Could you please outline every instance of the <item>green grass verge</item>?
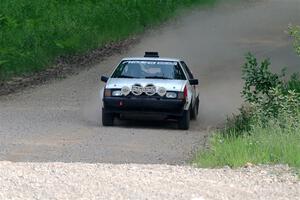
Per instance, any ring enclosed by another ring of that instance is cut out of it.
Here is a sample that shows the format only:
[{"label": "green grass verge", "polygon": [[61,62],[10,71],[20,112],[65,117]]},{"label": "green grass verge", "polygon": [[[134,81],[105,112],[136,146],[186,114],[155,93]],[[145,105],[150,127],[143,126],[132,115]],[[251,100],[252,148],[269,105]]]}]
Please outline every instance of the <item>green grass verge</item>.
[{"label": "green grass verge", "polygon": [[178,9],[196,4],[212,4],[217,0],[168,0],[164,1],[158,0],[103,0],[99,1],[93,0],[67,0],[63,1],[55,0],[37,0],[33,1],[23,0],[1,0],[0,13],[0,78],[7,78],[12,76],[41,70],[50,65],[57,56],[69,55],[86,52],[91,49],[98,48],[108,43],[121,40],[128,37],[132,34],[141,32],[149,26],[157,24],[167,19],[175,14]]},{"label": "green grass verge", "polygon": [[273,124],[272,126],[262,127],[258,125],[253,127],[253,129],[247,134],[242,135],[244,136],[234,137],[230,136],[226,137],[226,135],[217,133],[211,138],[211,149],[199,152],[195,157],[194,162],[197,166],[206,167],[217,167],[224,166],[237,167],[245,165],[246,163],[263,164],[287,164],[292,167],[300,168],[300,128],[295,129],[291,128],[282,129],[279,125]]}]

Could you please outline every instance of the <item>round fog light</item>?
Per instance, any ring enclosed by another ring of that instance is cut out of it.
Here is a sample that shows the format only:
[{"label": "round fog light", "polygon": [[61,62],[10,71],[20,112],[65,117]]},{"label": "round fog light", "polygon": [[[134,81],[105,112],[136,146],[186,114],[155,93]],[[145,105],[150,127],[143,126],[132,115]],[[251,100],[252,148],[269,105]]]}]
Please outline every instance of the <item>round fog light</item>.
[{"label": "round fog light", "polygon": [[129,95],[130,91],[130,88],[126,86],[124,86],[123,88],[122,86],[121,93],[125,96]]},{"label": "round fog light", "polygon": [[157,91],[157,92],[161,97],[165,95],[166,93],[166,89],[163,87],[159,87]]}]

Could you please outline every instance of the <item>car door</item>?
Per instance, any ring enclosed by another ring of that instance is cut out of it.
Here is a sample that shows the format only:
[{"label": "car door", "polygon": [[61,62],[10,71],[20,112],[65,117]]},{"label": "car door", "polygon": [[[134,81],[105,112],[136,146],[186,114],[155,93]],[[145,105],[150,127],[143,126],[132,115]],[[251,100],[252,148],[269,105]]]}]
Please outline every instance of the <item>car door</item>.
[{"label": "car door", "polygon": [[[180,61],[180,63],[182,66],[187,76],[188,80],[194,79],[194,77],[192,73],[184,61]],[[192,95],[193,93],[192,98],[192,104],[194,107],[194,103],[196,102],[197,95],[198,97],[197,93],[197,89],[196,85],[193,85],[192,87],[191,85]]]}]

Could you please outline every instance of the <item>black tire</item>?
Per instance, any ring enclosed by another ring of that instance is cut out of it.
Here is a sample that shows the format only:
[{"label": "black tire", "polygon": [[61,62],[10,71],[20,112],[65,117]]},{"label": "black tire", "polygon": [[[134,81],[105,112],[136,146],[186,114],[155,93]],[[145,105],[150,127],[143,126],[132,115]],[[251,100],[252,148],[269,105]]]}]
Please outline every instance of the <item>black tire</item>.
[{"label": "black tire", "polygon": [[197,119],[199,108],[199,99],[197,98],[195,103],[191,111],[191,119],[193,120]]},{"label": "black tire", "polygon": [[183,116],[180,118],[179,119],[178,124],[178,128],[182,130],[188,130],[190,125],[190,111],[188,110],[183,112]]},{"label": "black tire", "polygon": [[105,126],[113,126],[114,119],[114,115],[111,113],[106,113],[103,109],[102,112],[102,125]]}]

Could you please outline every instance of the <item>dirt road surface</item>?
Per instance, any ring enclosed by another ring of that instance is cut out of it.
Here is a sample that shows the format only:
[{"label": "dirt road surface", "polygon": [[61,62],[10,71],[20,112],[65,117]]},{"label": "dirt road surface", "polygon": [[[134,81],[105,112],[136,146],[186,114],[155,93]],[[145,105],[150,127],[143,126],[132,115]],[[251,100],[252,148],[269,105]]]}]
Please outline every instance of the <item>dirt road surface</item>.
[{"label": "dirt road surface", "polygon": [[[245,53],[251,51],[260,57],[271,57],[275,71],[282,67],[289,66],[289,71],[299,71],[300,61],[292,49],[291,41],[285,32],[289,23],[300,24],[300,2],[296,0],[289,0],[284,3],[279,0],[265,1],[243,1],[243,3],[222,3],[212,8],[195,9],[160,28],[148,31],[142,38],[140,43],[136,45],[123,55],[115,55],[87,70],[63,80],[59,80],[12,95],[0,97],[0,159],[11,161],[31,161],[50,162],[54,161],[69,162],[86,162],[159,164],[157,163],[178,164],[186,163],[194,150],[205,143],[209,130],[223,123],[227,116],[236,111],[241,103],[240,92],[242,84],[240,77],[240,67],[243,63]],[[122,57],[131,56],[142,56],[145,50],[158,50],[163,57],[183,57],[187,62],[200,81],[201,104],[199,119],[192,122],[190,131],[178,131],[175,123],[125,121],[117,122],[117,126],[107,128],[101,126],[101,107],[99,97],[99,90],[104,85],[100,81],[100,75],[109,73]]]}]

